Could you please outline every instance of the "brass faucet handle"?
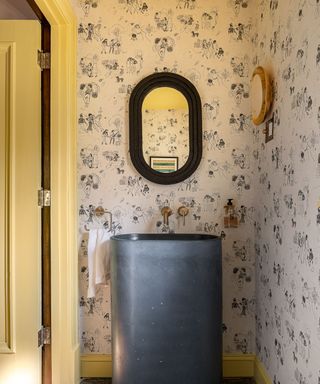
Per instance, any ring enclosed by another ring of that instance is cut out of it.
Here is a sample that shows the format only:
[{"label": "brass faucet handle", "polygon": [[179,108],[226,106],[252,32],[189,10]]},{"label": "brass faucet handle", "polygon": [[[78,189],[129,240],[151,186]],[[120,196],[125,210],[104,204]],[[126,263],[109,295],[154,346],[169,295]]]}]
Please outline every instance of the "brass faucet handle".
[{"label": "brass faucet handle", "polygon": [[187,207],[183,206],[182,206],[178,208],[178,213],[179,215],[184,217],[188,215],[189,211],[189,209]]},{"label": "brass faucet handle", "polygon": [[172,215],[173,212],[172,211],[170,207],[166,206],[162,208],[161,211],[162,216],[166,216],[164,215],[168,216]]},{"label": "brass faucet handle", "polygon": [[166,206],[161,209],[161,214],[163,217],[163,221],[164,225],[169,225],[168,218],[173,213],[170,207]]},{"label": "brass faucet handle", "polygon": [[188,214],[189,213],[189,209],[187,207],[183,206],[182,206],[178,208],[178,214],[183,217],[183,225],[185,225],[185,218]]}]

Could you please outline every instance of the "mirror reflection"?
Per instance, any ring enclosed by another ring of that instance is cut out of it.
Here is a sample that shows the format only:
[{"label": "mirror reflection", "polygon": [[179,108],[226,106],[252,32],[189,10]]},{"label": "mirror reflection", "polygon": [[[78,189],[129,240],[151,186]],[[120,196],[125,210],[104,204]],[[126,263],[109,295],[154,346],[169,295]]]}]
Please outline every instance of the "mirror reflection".
[{"label": "mirror reflection", "polygon": [[174,88],[170,87],[158,87],[149,92],[144,99],[142,106],[142,137],[143,155],[146,162],[150,167],[158,172],[165,173],[175,172],[185,164],[189,156],[189,111],[187,99],[183,94]]}]

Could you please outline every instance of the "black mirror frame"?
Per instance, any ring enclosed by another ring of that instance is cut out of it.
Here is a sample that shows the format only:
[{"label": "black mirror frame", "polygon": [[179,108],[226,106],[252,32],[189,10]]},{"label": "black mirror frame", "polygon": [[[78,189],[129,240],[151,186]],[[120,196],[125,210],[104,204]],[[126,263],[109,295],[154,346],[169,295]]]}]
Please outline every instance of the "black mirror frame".
[{"label": "black mirror frame", "polygon": [[[201,99],[194,85],[187,79],[177,74],[164,72],[165,73],[155,73],[146,77],[136,85],[131,94],[129,102],[129,146],[130,156],[133,164],[139,173],[148,180],[155,183],[167,185],[178,183],[186,179],[194,173],[200,163],[202,156],[202,116]],[[144,99],[149,92],[158,87],[171,87],[181,92],[187,99],[189,110],[189,156],[186,162],[181,168],[174,172],[170,173],[161,173],[153,170],[145,160],[143,155],[142,138],[142,104]]]}]

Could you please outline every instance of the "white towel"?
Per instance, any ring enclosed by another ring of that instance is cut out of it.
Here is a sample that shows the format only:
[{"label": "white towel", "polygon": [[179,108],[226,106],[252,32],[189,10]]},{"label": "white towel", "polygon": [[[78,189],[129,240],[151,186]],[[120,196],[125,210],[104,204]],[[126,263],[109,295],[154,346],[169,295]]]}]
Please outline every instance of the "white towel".
[{"label": "white towel", "polygon": [[109,240],[112,234],[112,233],[104,229],[92,229],[89,231],[88,248],[88,260],[89,280],[87,297],[90,298],[95,297],[96,289],[96,285],[100,284],[105,285],[110,278],[110,242]]}]

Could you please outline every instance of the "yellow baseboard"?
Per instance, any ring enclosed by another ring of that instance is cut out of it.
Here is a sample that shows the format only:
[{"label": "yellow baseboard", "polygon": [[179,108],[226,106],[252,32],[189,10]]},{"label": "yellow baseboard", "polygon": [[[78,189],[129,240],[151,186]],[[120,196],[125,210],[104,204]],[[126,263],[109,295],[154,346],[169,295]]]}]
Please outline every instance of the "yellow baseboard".
[{"label": "yellow baseboard", "polygon": [[[223,377],[254,377],[257,384],[271,384],[271,381],[268,377],[265,369],[263,365],[254,354],[241,355],[225,354],[223,357]],[[112,377],[112,355],[91,355],[81,355],[81,377]]]},{"label": "yellow baseboard", "polygon": [[261,361],[260,361],[257,356],[255,359],[255,364],[254,377],[256,384],[272,384],[272,382],[270,378],[268,376],[266,369]]},{"label": "yellow baseboard", "polygon": [[87,355],[81,355],[80,368],[80,377],[112,377],[112,355],[104,355],[91,354]]},{"label": "yellow baseboard", "polygon": [[223,377],[254,377],[254,371],[255,355],[251,354],[240,355],[238,354],[223,354]]}]

